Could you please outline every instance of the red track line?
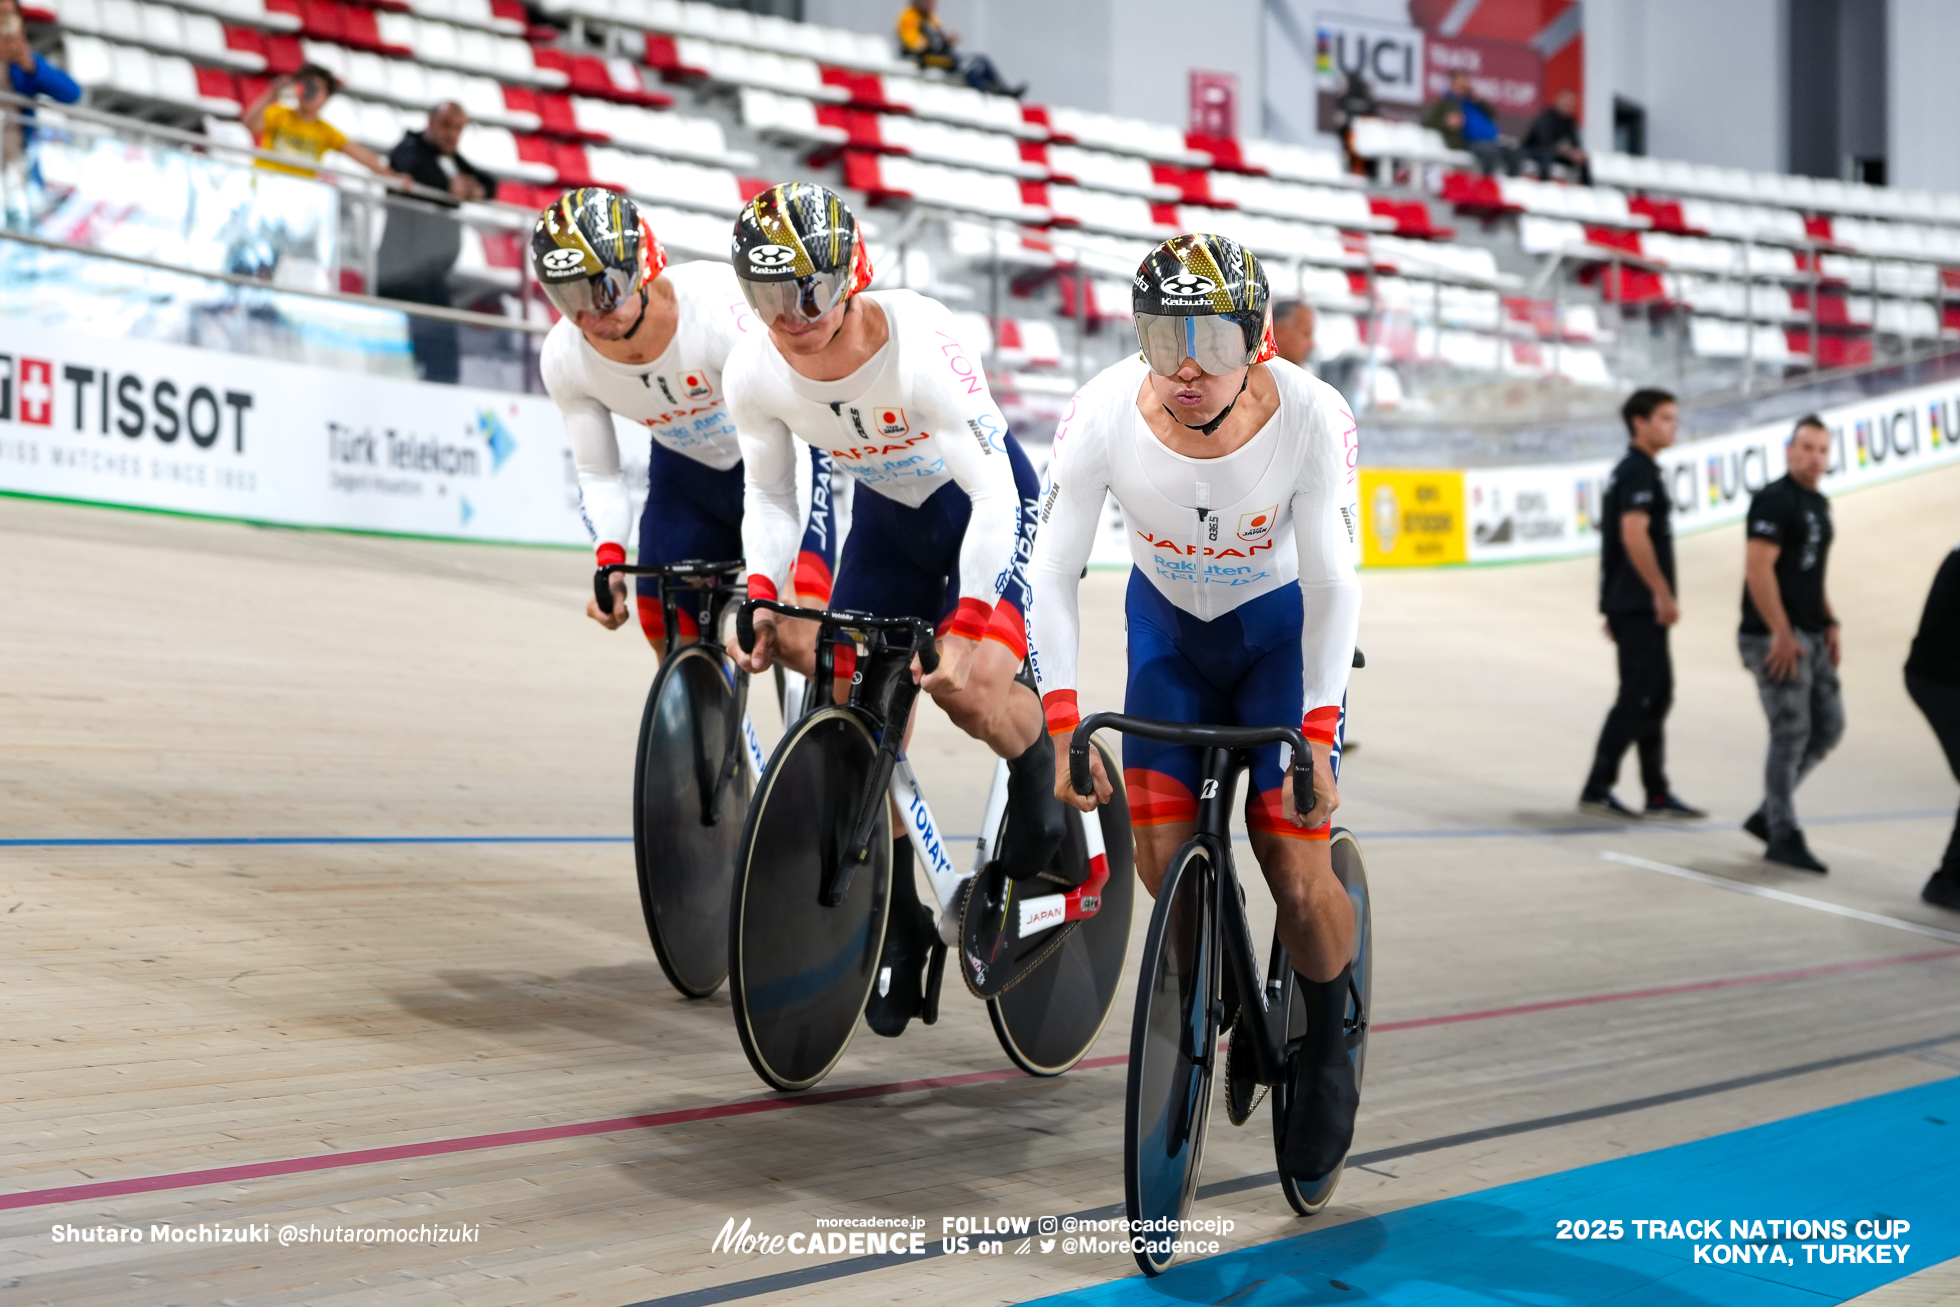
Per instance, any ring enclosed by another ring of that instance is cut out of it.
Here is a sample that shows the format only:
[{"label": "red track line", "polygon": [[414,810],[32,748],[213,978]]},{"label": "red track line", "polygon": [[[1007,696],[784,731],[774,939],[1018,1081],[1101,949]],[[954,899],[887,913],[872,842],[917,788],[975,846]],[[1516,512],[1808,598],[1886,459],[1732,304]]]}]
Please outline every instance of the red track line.
[{"label": "red track line", "polygon": [[[720,1119],[908,1093],[1014,1080],[1023,1076],[1018,1069],[1001,1069],[759,1099],[594,1121],[119,1180],[90,1183],[0,1195],[0,1211],[389,1162]],[[1957,957],[1960,947],[1907,955],[1521,1005],[1374,1025],[1377,1033],[1505,1017],[1559,1009],[1790,980]],[[1127,1055],[1083,1059],[1075,1069],[1092,1070],[1127,1064]]]}]

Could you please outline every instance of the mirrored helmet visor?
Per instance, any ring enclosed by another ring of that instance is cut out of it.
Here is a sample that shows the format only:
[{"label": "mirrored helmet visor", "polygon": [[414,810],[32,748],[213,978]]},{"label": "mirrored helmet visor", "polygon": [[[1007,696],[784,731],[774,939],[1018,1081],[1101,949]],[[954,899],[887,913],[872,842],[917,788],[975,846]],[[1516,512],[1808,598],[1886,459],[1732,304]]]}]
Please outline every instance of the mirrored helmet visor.
[{"label": "mirrored helmet visor", "polygon": [[1246,331],[1239,321],[1222,315],[1172,316],[1139,312],[1135,314],[1136,331],[1145,360],[1152,371],[1165,376],[1175,375],[1186,358],[1193,359],[1205,374],[1218,375],[1248,366],[1257,356],[1257,346],[1248,344]]},{"label": "mirrored helmet visor", "polygon": [[632,295],[634,269],[606,268],[599,274],[558,281],[540,280],[545,293],[560,314],[577,322],[581,314],[600,317],[610,315]]},{"label": "mirrored helmet visor", "polygon": [[833,271],[821,271],[801,278],[761,281],[740,278],[740,284],[749,305],[765,326],[785,317],[793,321],[816,321],[838,303],[850,281],[851,270],[847,267]]}]

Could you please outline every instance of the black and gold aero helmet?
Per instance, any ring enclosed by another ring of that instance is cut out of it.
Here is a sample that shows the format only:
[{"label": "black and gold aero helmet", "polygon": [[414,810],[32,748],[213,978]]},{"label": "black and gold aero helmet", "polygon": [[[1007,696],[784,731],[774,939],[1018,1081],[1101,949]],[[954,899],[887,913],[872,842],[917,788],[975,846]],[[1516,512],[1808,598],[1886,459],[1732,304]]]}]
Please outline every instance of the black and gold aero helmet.
[{"label": "black and gold aero helmet", "polygon": [[630,198],[601,188],[580,188],[568,191],[540,214],[532,236],[533,269],[548,298],[561,314],[577,323],[582,315],[589,319],[609,315],[664,270],[667,255]]},{"label": "black and gold aero helmet", "polygon": [[1142,355],[1152,370],[1165,377],[1175,374],[1188,357],[1205,373],[1218,376],[1277,356],[1270,332],[1268,282],[1254,253],[1230,238],[1197,232],[1165,240],[1142,261],[1133,280],[1133,311]]},{"label": "black and gold aero helmet", "polygon": [[749,200],[735,221],[731,249],[732,263],[749,304],[765,326],[785,317],[793,321],[814,321],[870,283],[873,270],[857,222],[839,195],[814,183],[792,182],[772,187]]}]

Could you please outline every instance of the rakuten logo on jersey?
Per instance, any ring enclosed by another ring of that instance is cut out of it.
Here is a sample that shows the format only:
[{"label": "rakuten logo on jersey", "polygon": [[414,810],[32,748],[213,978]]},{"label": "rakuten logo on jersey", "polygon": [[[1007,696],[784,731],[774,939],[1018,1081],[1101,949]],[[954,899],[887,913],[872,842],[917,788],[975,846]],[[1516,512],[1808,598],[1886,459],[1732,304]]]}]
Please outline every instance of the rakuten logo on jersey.
[{"label": "rakuten logo on jersey", "polygon": [[103,435],[118,434],[133,440],[149,437],[169,446],[182,438],[197,449],[211,449],[227,437],[232,453],[243,454],[248,413],[255,407],[253,393],[186,383],[167,377],[147,378],[137,373],[0,353],[0,421]]}]

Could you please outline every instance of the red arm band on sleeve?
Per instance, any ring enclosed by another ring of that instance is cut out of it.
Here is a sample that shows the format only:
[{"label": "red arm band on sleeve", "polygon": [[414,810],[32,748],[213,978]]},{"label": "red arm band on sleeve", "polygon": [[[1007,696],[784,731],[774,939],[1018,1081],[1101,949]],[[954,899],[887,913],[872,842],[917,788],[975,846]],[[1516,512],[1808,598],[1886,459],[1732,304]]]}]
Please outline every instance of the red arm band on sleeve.
[{"label": "red arm band on sleeve", "polygon": [[776,600],[778,596],[774,584],[767,576],[751,573],[747,581],[748,594],[751,599]]},{"label": "red arm band on sleeve", "polygon": [[1072,732],[1080,722],[1077,691],[1070,689],[1052,691],[1042,697],[1043,707],[1049,735],[1054,735]]},{"label": "red arm band on sleeve", "polygon": [[992,605],[982,600],[968,597],[961,599],[958,607],[947,627],[948,634],[976,641],[980,640],[986,632],[992,613]]},{"label": "red arm band on sleeve", "polygon": [[1333,744],[1342,709],[1336,705],[1317,708],[1306,713],[1303,719],[1302,732],[1307,739],[1329,744]]},{"label": "red arm band on sleeve", "polygon": [[598,566],[603,567],[613,565],[623,564],[626,559],[624,547],[616,543],[604,543],[597,546],[596,551],[596,558]]}]

